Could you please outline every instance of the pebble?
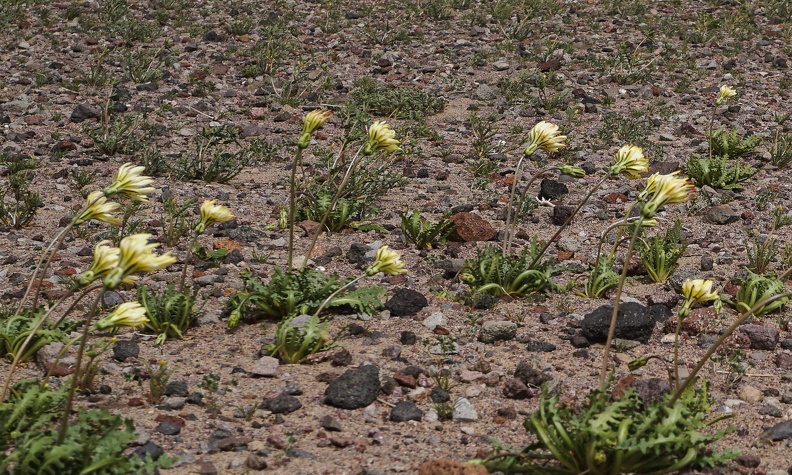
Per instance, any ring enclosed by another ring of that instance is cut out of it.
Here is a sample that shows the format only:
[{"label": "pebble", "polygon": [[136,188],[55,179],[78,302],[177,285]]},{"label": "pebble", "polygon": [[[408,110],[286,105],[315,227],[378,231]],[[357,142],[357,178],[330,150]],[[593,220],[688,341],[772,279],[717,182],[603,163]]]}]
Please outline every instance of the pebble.
[{"label": "pebble", "polygon": [[742,386],[738,392],[738,396],[740,399],[749,403],[757,403],[762,400],[762,392],[756,388],[750,385]]},{"label": "pebble", "polygon": [[454,421],[463,422],[470,422],[478,420],[478,415],[472,404],[465,398],[458,398],[454,404],[453,417],[452,415]]},{"label": "pebble", "polygon": [[262,357],[254,363],[253,367],[250,369],[250,373],[257,376],[268,377],[273,377],[277,376],[279,366],[279,362],[276,358],[268,356]]}]

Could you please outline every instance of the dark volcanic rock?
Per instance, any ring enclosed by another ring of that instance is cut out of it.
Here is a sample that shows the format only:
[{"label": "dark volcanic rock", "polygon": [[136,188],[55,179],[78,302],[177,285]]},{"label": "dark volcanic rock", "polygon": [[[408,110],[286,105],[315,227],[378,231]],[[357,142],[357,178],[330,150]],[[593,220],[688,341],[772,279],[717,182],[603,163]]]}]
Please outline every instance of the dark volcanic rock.
[{"label": "dark volcanic rock", "polygon": [[124,362],[128,358],[136,358],[139,354],[139,346],[137,342],[133,340],[117,340],[113,346],[113,355],[114,359],[120,362]]},{"label": "dark volcanic rock", "polygon": [[569,193],[568,187],[564,184],[554,180],[544,179],[541,183],[538,197],[548,200],[553,200]]},{"label": "dark volcanic rock", "polygon": [[392,316],[410,316],[415,314],[428,305],[428,301],[421,292],[405,288],[399,288],[394,294],[392,298],[385,303],[385,308],[390,311]]},{"label": "dark volcanic rock", "polygon": [[331,382],[325,392],[325,403],[332,406],[344,409],[354,409],[366,407],[376,399],[380,392],[379,370],[375,367],[371,365],[366,365],[356,369],[349,370]]},{"label": "dark volcanic rock", "polygon": [[402,401],[393,408],[390,415],[390,420],[394,422],[403,422],[412,420],[415,421],[421,421],[423,416],[423,411],[421,411],[415,403],[408,401]]},{"label": "dark volcanic rock", "polygon": [[274,398],[264,400],[259,406],[259,408],[267,410],[275,414],[287,414],[295,411],[301,408],[302,406],[301,402],[293,396],[283,393]]},{"label": "dark volcanic rock", "polygon": [[[620,304],[614,337],[647,343],[653,332],[656,322],[666,320],[671,313],[669,309],[663,305],[656,305],[649,307],[633,302]],[[582,322],[582,335],[591,342],[605,342],[607,338],[611,317],[613,310],[613,306],[608,304],[600,307],[585,316]]]}]

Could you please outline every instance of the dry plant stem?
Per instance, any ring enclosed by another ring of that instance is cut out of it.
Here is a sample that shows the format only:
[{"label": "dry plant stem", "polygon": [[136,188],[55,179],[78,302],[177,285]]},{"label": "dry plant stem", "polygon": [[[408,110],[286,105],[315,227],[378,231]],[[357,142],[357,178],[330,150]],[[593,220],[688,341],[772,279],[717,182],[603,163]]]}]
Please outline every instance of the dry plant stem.
[{"label": "dry plant stem", "polygon": [[337,295],[344,290],[367,275],[364,273],[338,289],[325,299],[317,310],[314,315],[318,317],[320,313],[329,302]]},{"label": "dry plant stem", "polygon": [[[502,247],[502,251],[504,254],[510,251],[511,245],[513,239],[514,231],[512,228],[516,228],[516,215],[515,218],[514,223],[511,223],[511,209],[507,208],[506,219],[506,225],[507,235]],[[520,209],[530,187],[535,180],[540,176],[559,167],[552,166],[537,171],[527,183],[521,196],[521,200],[517,205],[516,210]],[[523,156],[518,162],[515,174],[515,178],[507,205],[510,207],[516,193],[522,174],[521,165],[525,157]]]},{"label": "dry plant stem", "polygon": [[681,329],[681,325],[683,318],[680,314],[677,318],[674,341],[674,360],[673,364],[674,374],[674,388],[677,389],[680,387],[679,370],[679,336]]},{"label": "dry plant stem", "polygon": [[792,297],[792,292],[787,292],[775,295],[767,298],[757,303],[750,309],[739,316],[720,336],[710,347],[703,357],[699,361],[696,366],[685,380],[684,384],[678,387],[668,403],[669,407],[673,405],[695,381],[697,375],[710,358],[731,334],[755,312],[764,306],[771,303],[776,300],[787,297]]},{"label": "dry plant stem", "polygon": [[533,260],[528,267],[528,269],[533,269],[536,264],[541,261],[544,254],[549,247],[561,234],[591,197],[599,188],[610,175],[607,175],[595,185],[578,205],[571,214],[559,228],[553,236],[542,248]]},{"label": "dry plant stem", "polygon": [[61,445],[65,438],[69,420],[70,413],[73,403],[75,391],[79,380],[83,356],[87,342],[88,336],[92,328],[91,321],[96,313],[97,307],[100,300],[104,293],[104,288],[97,296],[90,309],[85,324],[85,328],[81,337],[76,360],[75,369],[70,385],[69,391],[66,402],[64,406],[64,413],[62,418],[56,445]]},{"label": "dry plant stem", "polygon": [[602,367],[600,375],[600,385],[603,390],[607,379],[608,366],[610,349],[612,345],[612,341],[614,336],[621,296],[625,281],[627,272],[637,238],[644,218],[640,217],[637,222],[635,229],[630,240],[616,292],[614,299],[613,310],[610,323],[609,330],[602,358]]},{"label": "dry plant stem", "polygon": [[[69,294],[51,307],[48,311],[36,324],[30,332],[20,348],[15,355],[7,373],[0,396],[0,402],[5,400],[11,381],[13,373],[18,365],[25,350],[28,346],[43,323],[62,302],[73,294]],[[69,307],[53,326],[57,327],[82,299],[92,291],[102,286],[98,285],[85,289]]]},{"label": "dry plant stem", "polygon": [[61,231],[45,250],[39,260],[31,278],[25,293],[20,301],[19,305],[16,310],[15,315],[19,315],[26,300],[35,285],[37,290],[34,296],[32,308],[35,309],[38,301],[38,292],[43,281],[46,271],[51,263],[55,253],[61,246],[68,232],[73,226],[73,221]]},{"label": "dry plant stem", "polygon": [[710,162],[713,157],[713,141],[712,130],[717,109],[717,103],[713,108],[712,114],[708,128],[708,135],[709,157]]},{"label": "dry plant stem", "polygon": [[[331,212],[332,212],[343,193],[344,189],[348,182],[354,169],[358,162],[358,159],[364,147],[360,147],[355,155],[350,162],[339,186],[329,205],[327,210],[320,221],[319,225],[311,240],[302,263],[301,269],[306,266],[311,256],[319,236],[323,231],[324,226]],[[293,231],[293,223],[292,225],[292,233]]]},{"label": "dry plant stem", "polygon": [[302,159],[302,148],[298,147],[293,161],[290,176],[290,193],[289,216],[289,233],[288,250],[287,267],[289,272],[291,272],[293,267],[294,235],[296,205],[296,175],[297,169]]},{"label": "dry plant stem", "polygon": [[178,288],[181,293],[184,288],[188,266],[191,264],[192,259],[193,251],[192,251],[197,242],[199,235],[197,232],[190,244],[186,255],[181,274]]}]

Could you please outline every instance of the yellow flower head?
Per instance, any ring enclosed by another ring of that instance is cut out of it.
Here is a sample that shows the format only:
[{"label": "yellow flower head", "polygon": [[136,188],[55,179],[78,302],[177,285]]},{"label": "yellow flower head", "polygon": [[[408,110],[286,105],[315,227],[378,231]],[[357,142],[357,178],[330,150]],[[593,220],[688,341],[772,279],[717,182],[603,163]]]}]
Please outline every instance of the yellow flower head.
[{"label": "yellow flower head", "polygon": [[149,321],[146,315],[146,310],[137,302],[125,302],[120,305],[108,316],[98,321],[95,325],[96,330],[102,330],[110,328],[129,327],[140,327]]},{"label": "yellow flower head", "polygon": [[683,283],[682,292],[685,299],[679,313],[682,318],[686,317],[689,313],[691,307],[696,303],[708,301],[719,301],[719,294],[712,290],[713,285],[713,281],[701,279],[688,279]]},{"label": "yellow flower head", "polygon": [[114,225],[120,225],[122,220],[117,217],[113,216],[109,213],[117,212],[120,208],[120,204],[112,201],[108,201],[102,191],[94,191],[89,194],[86,200],[85,209],[75,220],[75,226],[91,220],[95,220]]},{"label": "yellow flower head", "polygon": [[149,186],[154,180],[150,177],[141,174],[146,168],[142,166],[134,166],[130,163],[126,163],[119,168],[116,179],[104,191],[104,195],[108,197],[117,194],[125,195],[130,199],[134,201],[147,202],[146,195],[153,193],[155,189]]},{"label": "yellow flower head", "polygon": [[122,239],[119,246],[119,260],[117,265],[105,278],[103,282],[106,288],[113,289],[123,282],[136,279],[134,274],[154,271],[165,267],[176,262],[175,258],[168,252],[162,255],[157,255],[151,252],[160,244],[148,244],[149,234],[135,234]]},{"label": "yellow flower head", "polygon": [[200,210],[201,219],[194,229],[199,235],[210,225],[214,223],[221,223],[229,221],[234,218],[234,216],[229,208],[221,205],[216,205],[214,200],[205,200],[202,204]]},{"label": "yellow flower head", "polygon": [[652,218],[663,205],[670,204],[678,204],[688,202],[694,194],[696,189],[692,182],[686,178],[680,178],[675,176],[680,172],[677,171],[670,174],[662,175],[656,173],[648,178],[646,188],[639,194],[638,199],[642,201],[646,200],[642,207],[642,215],[646,218]]},{"label": "yellow flower head", "polygon": [[560,168],[561,173],[575,178],[579,178],[584,177],[586,173],[582,168],[569,165],[562,165]]},{"label": "yellow flower head", "polygon": [[641,148],[634,145],[625,145],[616,153],[614,165],[610,167],[609,174],[613,176],[621,174],[630,179],[635,179],[640,178],[640,174],[648,172],[648,161],[645,157]]},{"label": "yellow flower head", "polygon": [[736,96],[737,93],[735,89],[730,87],[726,85],[722,85],[720,88],[716,98],[716,105],[720,106],[732,97]]},{"label": "yellow flower head", "polygon": [[330,110],[314,109],[304,116],[302,132],[298,141],[298,148],[303,149],[308,148],[312,134],[325,123],[332,114]]},{"label": "yellow flower head", "polygon": [[375,262],[366,270],[366,274],[371,276],[381,272],[392,275],[398,275],[407,273],[407,270],[403,268],[405,264],[401,259],[401,257],[398,252],[391,250],[386,246],[382,246],[377,251],[375,258]]},{"label": "yellow flower head", "polygon": [[559,126],[545,121],[541,121],[532,128],[528,135],[530,143],[523,152],[525,156],[529,156],[539,149],[549,152],[556,152],[565,147],[566,136],[560,135]]},{"label": "yellow flower head", "polygon": [[399,150],[399,142],[395,138],[395,131],[386,123],[382,121],[375,121],[368,129],[368,141],[363,150],[363,155],[370,155],[379,150],[383,150],[387,152],[394,152]]},{"label": "yellow flower head", "polygon": [[95,280],[102,277],[116,267],[119,259],[120,251],[119,249],[110,245],[112,241],[104,240],[97,244],[94,250],[94,258],[90,268],[77,277],[77,280],[81,286],[86,286]]}]

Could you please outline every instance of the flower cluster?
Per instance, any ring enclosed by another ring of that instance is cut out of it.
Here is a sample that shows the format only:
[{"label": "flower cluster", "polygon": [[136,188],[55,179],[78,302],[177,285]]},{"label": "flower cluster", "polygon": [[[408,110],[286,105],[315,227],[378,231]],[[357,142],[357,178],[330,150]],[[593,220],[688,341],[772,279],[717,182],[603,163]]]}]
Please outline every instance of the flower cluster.
[{"label": "flower cluster", "polygon": [[654,217],[661,207],[667,204],[680,204],[689,201],[695,192],[695,187],[693,183],[686,178],[675,176],[680,172],[677,171],[670,174],[662,175],[658,173],[651,175],[647,181],[646,187],[638,196],[638,200],[644,203],[641,210],[643,218],[650,218]]},{"label": "flower cluster", "polygon": [[615,162],[608,171],[609,175],[614,176],[621,174],[630,179],[635,179],[640,178],[641,174],[648,172],[648,161],[645,157],[641,148],[634,145],[625,145],[620,148],[615,157]]},{"label": "flower cluster", "polygon": [[168,252],[162,255],[157,255],[152,252],[159,244],[148,244],[149,234],[134,234],[121,240],[118,250],[118,262],[104,277],[103,284],[106,289],[114,289],[123,282],[134,282],[138,277],[134,274],[150,272],[164,268],[176,262],[175,258]]},{"label": "flower cluster", "polygon": [[366,275],[372,276],[380,272],[392,275],[398,275],[407,273],[407,270],[403,268],[405,264],[401,259],[401,257],[398,252],[391,250],[386,246],[382,246],[377,251],[375,261],[370,267],[366,269]]},{"label": "flower cluster", "polygon": [[303,127],[302,132],[298,140],[297,145],[299,149],[306,149],[310,143],[311,136],[327,121],[332,114],[332,111],[320,109],[315,109],[306,114],[303,119]]},{"label": "flower cluster", "polygon": [[197,225],[196,223],[195,230],[197,234],[202,234],[209,225],[216,223],[222,223],[234,219],[234,216],[230,209],[224,206],[215,204],[215,200],[205,200],[200,207],[200,220]]},{"label": "flower cluster", "polygon": [[399,150],[399,142],[395,138],[395,131],[386,123],[382,121],[375,121],[368,129],[368,141],[365,146],[362,153],[369,156],[379,150],[387,152],[395,152]]},{"label": "flower cluster", "polygon": [[567,137],[560,134],[559,127],[556,125],[545,121],[541,121],[532,128],[528,135],[529,145],[525,148],[523,152],[525,156],[530,156],[540,149],[549,152],[556,152],[565,147]]}]

